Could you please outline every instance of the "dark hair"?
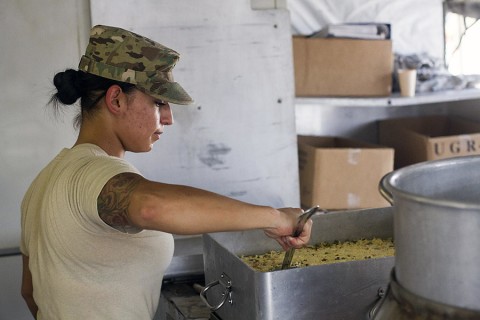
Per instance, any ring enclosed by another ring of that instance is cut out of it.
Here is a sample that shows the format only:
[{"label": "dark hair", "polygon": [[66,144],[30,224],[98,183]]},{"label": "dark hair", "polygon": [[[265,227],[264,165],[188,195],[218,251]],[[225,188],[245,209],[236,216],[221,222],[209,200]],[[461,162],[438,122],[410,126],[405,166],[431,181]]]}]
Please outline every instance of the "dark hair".
[{"label": "dark hair", "polygon": [[129,93],[136,87],[133,84],[112,80],[81,71],[70,69],[57,73],[54,77],[53,83],[58,91],[51,98],[50,103],[53,104],[55,111],[59,112],[59,103],[66,105],[70,105],[75,104],[79,98],[81,110],[74,119],[74,126],[79,127],[84,116],[91,116],[95,111],[98,104],[105,94],[109,87],[116,85],[120,86],[125,93]]}]

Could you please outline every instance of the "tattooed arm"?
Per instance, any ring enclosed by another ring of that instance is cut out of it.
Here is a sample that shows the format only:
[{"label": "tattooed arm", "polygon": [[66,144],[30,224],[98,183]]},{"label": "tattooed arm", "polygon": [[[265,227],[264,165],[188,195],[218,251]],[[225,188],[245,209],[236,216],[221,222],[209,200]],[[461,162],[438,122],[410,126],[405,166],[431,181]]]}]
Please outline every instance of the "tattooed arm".
[{"label": "tattooed arm", "polygon": [[134,173],[122,173],[109,180],[102,190],[97,200],[99,214],[103,221],[115,228],[123,231],[143,229],[149,229],[158,230],[175,234],[198,234],[211,232],[244,230],[253,229],[263,229],[268,236],[277,240],[284,248],[295,247],[300,247],[306,244],[310,236],[311,220],[306,226],[301,236],[297,238],[289,237],[293,232],[300,210],[292,208],[276,209],[269,207],[250,204],[204,190],[186,186],[161,183],[150,181]]},{"label": "tattooed arm", "polygon": [[118,230],[128,233],[132,233],[140,231],[142,229],[135,226],[130,220],[128,214],[128,207],[130,203],[130,196],[142,177],[133,173],[124,173],[115,176],[105,185],[97,199],[97,207],[100,218],[108,225]]}]

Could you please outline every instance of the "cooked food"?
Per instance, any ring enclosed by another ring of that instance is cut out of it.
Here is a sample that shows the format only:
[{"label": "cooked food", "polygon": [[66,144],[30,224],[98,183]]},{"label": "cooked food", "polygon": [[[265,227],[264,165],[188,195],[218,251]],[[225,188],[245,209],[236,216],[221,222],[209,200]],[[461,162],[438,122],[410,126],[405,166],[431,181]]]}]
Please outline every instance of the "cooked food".
[{"label": "cooked food", "polygon": [[[332,243],[321,243],[296,250],[292,262],[292,267],[302,267],[335,263],[385,257],[394,256],[394,245],[392,239],[384,239],[375,238],[371,239],[364,239],[342,242],[336,241]],[[265,272],[280,270],[285,253],[284,251],[271,251],[264,254],[245,256],[240,256],[241,260],[254,269],[258,271]]]}]

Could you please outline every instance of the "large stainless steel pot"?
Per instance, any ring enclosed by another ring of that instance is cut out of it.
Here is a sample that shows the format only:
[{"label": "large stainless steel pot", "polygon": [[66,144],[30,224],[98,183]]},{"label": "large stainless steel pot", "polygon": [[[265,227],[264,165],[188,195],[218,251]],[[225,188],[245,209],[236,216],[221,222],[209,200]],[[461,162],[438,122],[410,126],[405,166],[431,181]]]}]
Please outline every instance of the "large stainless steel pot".
[{"label": "large stainless steel pot", "polygon": [[395,269],[397,280],[405,288],[415,294],[445,304],[480,311],[480,156],[468,156],[420,163],[397,170],[385,176],[380,183],[380,190],[387,199],[394,204],[394,232],[396,252]]}]

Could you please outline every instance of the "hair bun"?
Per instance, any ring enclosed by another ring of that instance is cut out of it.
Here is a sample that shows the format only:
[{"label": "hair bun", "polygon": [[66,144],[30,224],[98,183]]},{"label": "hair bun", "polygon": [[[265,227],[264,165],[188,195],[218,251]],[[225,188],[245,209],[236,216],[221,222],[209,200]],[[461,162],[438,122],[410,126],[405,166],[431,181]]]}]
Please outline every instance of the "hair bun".
[{"label": "hair bun", "polygon": [[56,97],[61,103],[69,105],[75,103],[82,95],[82,87],[80,83],[80,77],[77,70],[69,69],[58,73],[54,76],[53,82],[57,90]]}]

